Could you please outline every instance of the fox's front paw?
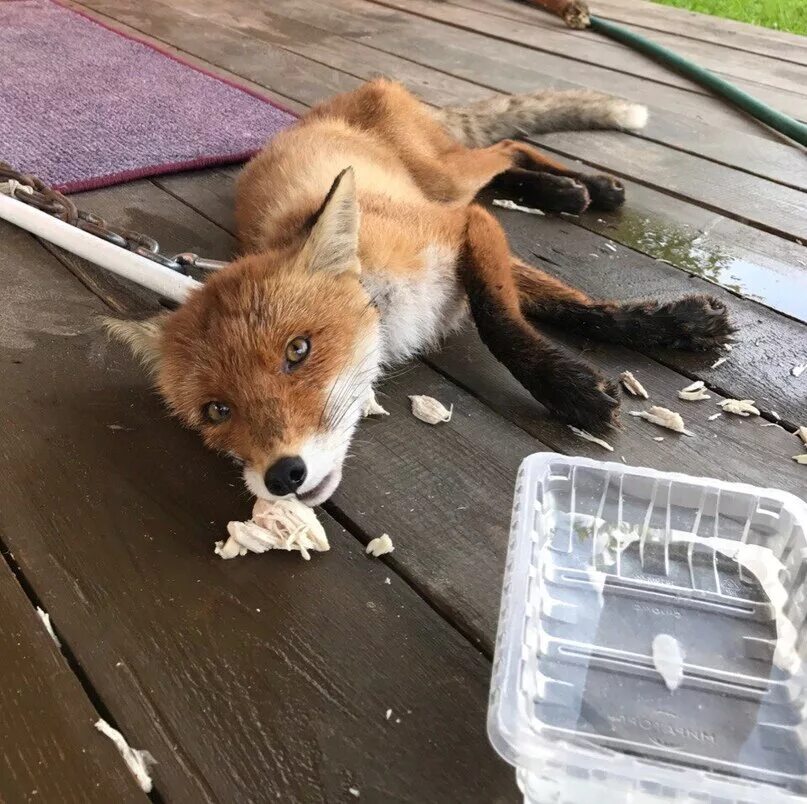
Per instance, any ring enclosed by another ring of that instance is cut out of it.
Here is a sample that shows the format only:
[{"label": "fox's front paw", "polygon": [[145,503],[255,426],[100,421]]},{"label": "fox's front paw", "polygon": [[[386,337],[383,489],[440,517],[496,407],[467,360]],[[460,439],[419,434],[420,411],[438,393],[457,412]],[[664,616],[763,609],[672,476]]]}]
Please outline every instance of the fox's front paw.
[{"label": "fox's front paw", "polygon": [[719,300],[709,295],[692,295],[661,306],[658,312],[663,318],[668,318],[672,336],[671,347],[690,350],[712,350],[723,346],[729,342],[736,329],[731,323],[726,306]]},{"label": "fox's front paw", "polygon": [[617,209],[623,205],[625,200],[625,190],[623,185],[617,178],[604,174],[581,174],[577,179],[585,184],[591,200],[591,207],[606,211]]},{"label": "fox's front paw", "polygon": [[584,365],[580,365],[566,375],[559,384],[553,384],[556,391],[545,404],[553,414],[564,421],[594,434],[607,432],[608,429],[618,427],[620,405],[618,389],[614,383],[602,377],[596,372]]},{"label": "fox's front paw", "polygon": [[546,211],[557,212],[563,212],[578,215],[587,209],[591,200],[586,185],[574,178],[559,176],[547,173],[538,173],[535,184],[536,200],[540,208]]}]

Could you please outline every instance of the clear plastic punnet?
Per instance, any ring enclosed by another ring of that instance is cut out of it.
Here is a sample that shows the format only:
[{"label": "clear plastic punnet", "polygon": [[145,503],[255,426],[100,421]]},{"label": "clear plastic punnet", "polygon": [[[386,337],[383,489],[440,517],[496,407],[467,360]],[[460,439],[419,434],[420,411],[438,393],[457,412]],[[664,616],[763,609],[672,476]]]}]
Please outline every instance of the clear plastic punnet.
[{"label": "clear plastic punnet", "polygon": [[782,491],[546,453],[524,460],[517,481],[490,700],[488,730],[495,749],[514,766],[525,801],[535,804],[609,804],[670,802],[783,804],[807,800],[807,667],[807,503]]}]

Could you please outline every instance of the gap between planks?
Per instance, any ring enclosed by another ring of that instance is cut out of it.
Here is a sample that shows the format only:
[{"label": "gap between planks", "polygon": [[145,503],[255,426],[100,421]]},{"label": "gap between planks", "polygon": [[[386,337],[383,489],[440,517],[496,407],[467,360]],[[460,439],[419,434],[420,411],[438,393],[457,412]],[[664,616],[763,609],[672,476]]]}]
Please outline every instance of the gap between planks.
[{"label": "gap between planks", "polygon": [[[93,709],[95,719],[101,718],[114,728],[120,730],[116,721],[80,664],[61,631],[57,635],[58,643],[53,646],[86,697],[88,705]],[[21,593],[30,605],[31,614],[36,618],[37,625],[41,625],[37,611],[44,611],[58,620],[58,615],[48,610],[25,575],[0,531],[0,570],[1,574],[5,566],[18,585]],[[137,787],[129,769],[123,765],[121,758],[115,753],[116,768],[124,777],[133,790],[127,792],[127,801],[134,800],[136,795],[134,791]],[[155,783],[148,794],[138,791],[144,800],[149,800],[157,804],[164,804],[164,799]],[[83,754],[87,750],[96,750],[89,747],[80,749]],[[89,783],[91,779],[85,779],[85,783]],[[47,638],[52,639],[48,633]]]}]

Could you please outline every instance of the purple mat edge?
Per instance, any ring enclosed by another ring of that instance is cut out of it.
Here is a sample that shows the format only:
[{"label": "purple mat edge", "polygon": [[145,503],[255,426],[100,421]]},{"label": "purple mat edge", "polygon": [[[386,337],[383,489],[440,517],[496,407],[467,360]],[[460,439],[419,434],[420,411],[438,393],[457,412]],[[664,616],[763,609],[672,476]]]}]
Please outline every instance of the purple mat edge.
[{"label": "purple mat edge", "polygon": [[[257,153],[259,149],[253,149],[248,151],[202,157],[171,163],[158,163],[154,165],[100,176],[81,181],[53,185],[55,189],[66,194],[99,189],[135,180],[202,168],[235,164],[244,162]],[[224,77],[204,68],[194,64],[162,47],[135,35],[122,31],[82,10],[70,6],[59,0],[48,1],[95,24],[117,35],[147,47],[164,56],[210,78],[228,85],[288,114],[295,118],[300,117],[297,112],[232,79]]]}]

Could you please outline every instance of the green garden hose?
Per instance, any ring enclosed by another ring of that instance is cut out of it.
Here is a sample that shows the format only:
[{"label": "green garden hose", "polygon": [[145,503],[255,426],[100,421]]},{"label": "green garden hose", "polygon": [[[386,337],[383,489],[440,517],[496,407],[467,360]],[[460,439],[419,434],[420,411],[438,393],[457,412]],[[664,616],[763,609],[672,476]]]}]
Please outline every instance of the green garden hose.
[{"label": "green garden hose", "polygon": [[680,73],[711,90],[734,104],[760,121],[804,146],[807,146],[807,125],[773,108],[706,69],[695,64],[677,53],[623,27],[594,15],[590,15],[590,28],[652,57],[658,61],[675,69]]},{"label": "green garden hose", "polygon": [[634,32],[595,15],[591,15],[585,0],[527,0],[533,5],[562,18],[569,28],[582,30],[588,27],[643,53],[668,66],[731,102],[755,118],[803,146],[807,146],[807,125],[771,107],[727,81],[672,51]]}]

